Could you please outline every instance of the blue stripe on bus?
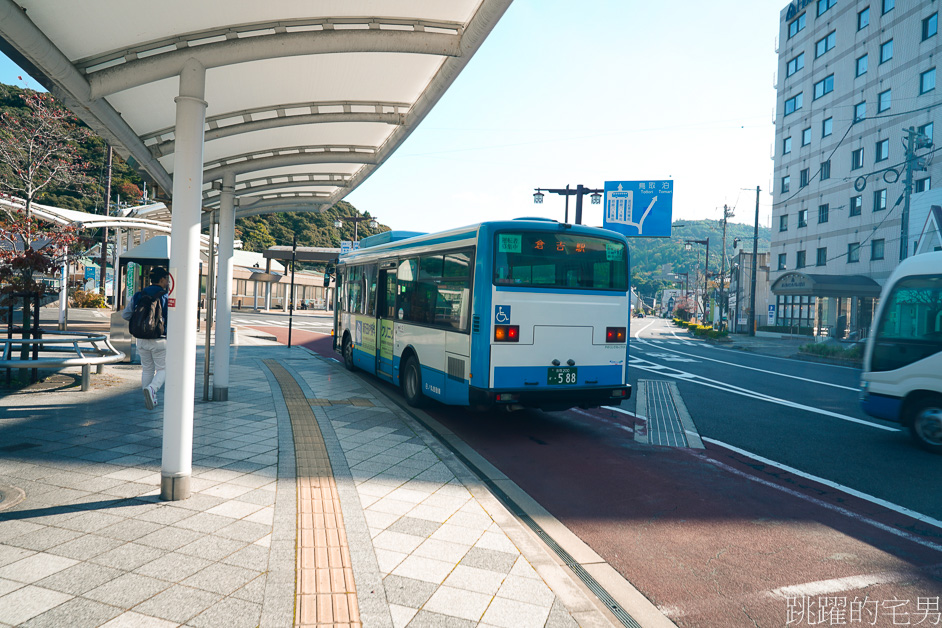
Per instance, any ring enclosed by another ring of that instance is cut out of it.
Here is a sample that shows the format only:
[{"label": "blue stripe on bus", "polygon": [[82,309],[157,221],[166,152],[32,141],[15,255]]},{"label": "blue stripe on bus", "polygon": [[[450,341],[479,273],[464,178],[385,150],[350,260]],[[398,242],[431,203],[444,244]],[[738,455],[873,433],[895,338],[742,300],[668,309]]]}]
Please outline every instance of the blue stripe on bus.
[{"label": "blue stripe on bus", "polygon": [[544,288],[522,287],[500,286],[495,286],[497,292],[504,292],[556,294],[564,296],[575,295],[585,295],[589,296],[596,295],[607,295],[611,296],[616,295],[624,296],[628,293],[618,290],[583,290],[560,288]]},{"label": "blue stripe on bus", "polygon": [[[625,383],[623,375],[623,365],[588,365],[577,366],[578,384],[572,385],[555,385],[551,386],[547,384],[548,367],[544,366],[495,367],[494,374],[495,381],[493,388],[498,389],[510,388],[515,389],[532,389],[536,390],[541,388],[562,389],[579,389],[588,386],[623,386]],[[598,383],[586,384],[586,380],[591,380]]]}]

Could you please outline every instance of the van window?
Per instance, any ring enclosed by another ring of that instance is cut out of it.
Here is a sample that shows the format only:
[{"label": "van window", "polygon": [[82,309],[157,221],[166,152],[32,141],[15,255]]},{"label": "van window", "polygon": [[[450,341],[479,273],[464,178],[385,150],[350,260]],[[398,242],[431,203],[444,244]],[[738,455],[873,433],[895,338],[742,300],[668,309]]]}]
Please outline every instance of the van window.
[{"label": "van window", "polygon": [[871,371],[885,371],[897,369],[942,351],[942,276],[919,276],[901,279],[892,289],[880,320],[871,361]]}]

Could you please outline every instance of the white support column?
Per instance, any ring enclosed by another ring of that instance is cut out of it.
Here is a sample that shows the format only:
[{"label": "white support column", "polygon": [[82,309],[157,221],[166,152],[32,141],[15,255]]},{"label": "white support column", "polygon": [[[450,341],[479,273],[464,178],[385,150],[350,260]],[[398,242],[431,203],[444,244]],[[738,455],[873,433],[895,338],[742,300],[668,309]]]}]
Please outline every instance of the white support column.
[{"label": "white support column", "polygon": [[199,295],[199,247],[200,239],[205,109],[205,68],[192,58],[186,62],[180,75],[180,91],[176,101],[176,122],[175,131],[176,147],[173,180],[173,206],[172,213],[170,270],[172,277],[168,326],[167,357],[161,478],[161,500],[181,500],[189,497],[192,466],[196,344],[197,340],[197,307]]},{"label": "white support column", "polygon": [[217,297],[216,307],[214,365],[213,372],[213,401],[228,401],[229,377],[230,343],[233,262],[234,228],[235,217],[234,204],[234,195],[235,175],[228,171],[223,177],[219,211],[219,237],[216,293]]},{"label": "white support column", "polygon": [[[275,285],[271,281],[267,281],[265,285],[266,294],[265,297],[265,310],[272,310],[271,305],[273,285]],[[271,274],[271,259],[266,258],[266,274]]]}]

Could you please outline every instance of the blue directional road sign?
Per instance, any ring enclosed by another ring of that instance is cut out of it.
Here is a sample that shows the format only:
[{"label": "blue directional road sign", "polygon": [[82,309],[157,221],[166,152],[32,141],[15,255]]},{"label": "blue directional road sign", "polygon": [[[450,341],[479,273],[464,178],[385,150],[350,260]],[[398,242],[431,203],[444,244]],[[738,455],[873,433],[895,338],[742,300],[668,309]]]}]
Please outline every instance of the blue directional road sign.
[{"label": "blue directional road sign", "polygon": [[670,237],[671,231],[673,188],[673,180],[649,180],[647,181],[607,181],[604,186],[605,196],[603,227],[621,233],[626,236],[657,237]]}]

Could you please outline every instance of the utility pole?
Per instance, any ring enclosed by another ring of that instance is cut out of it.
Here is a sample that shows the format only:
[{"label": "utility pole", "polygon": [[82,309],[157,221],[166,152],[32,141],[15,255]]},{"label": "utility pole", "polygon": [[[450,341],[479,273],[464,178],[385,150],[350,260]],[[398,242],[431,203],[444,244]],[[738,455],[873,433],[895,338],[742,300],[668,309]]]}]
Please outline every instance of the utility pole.
[{"label": "utility pole", "polygon": [[[100,260],[100,270],[99,287],[103,296],[106,296],[106,282],[107,260],[107,254],[109,235],[107,227],[103,227],[103,234],[102,245]],[[104,205],[104,214],[106,217],[110,215],[110,200],[112,173],[112,166],[113,150],[110,144],[107,149],[106,168],[107,168]]]},{"label": "utility pole", "polygon": [[760,187],[756,186],[755,222],[754,230],[751,279],[750,305],[749,326],[749,336],[755,336],[756,332],[756,290],[758,257],[758,240],[759,218]]},{"label": "utility pole", "polygon": [[908,235],[909,228],[910,200],[913,189],[913,170],[926,170],[926,163],[924,158],[917,157],[915,150],[933,147],[930,138],[911,127],[906,130],[907,136],[906,161],[906,177],[904,187],[904,203],[901,220],[900,261],[906,259],[909,254],[908,248],[909,244]]},{"label": "utility pole", "polygon": [[726,245],[727,223],[729,218],[734,217],[733,209],[728,208],[728,206],[724,204],[723,233],[722,258],[720,292],[720,330],[725,329],[725,321],[728,314],[728,299],[726,293],[725,269],[726,267]]}]

